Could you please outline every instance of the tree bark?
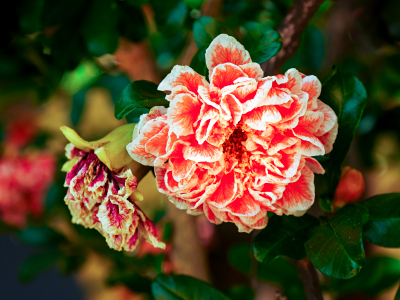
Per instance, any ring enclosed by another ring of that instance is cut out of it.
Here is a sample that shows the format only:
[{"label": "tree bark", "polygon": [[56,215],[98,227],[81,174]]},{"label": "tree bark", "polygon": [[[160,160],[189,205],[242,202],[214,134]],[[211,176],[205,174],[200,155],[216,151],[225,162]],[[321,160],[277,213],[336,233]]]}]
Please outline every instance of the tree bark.
[{"label": "tree bark", "polygon": [[296,0],[290,8],[287,14],[278,28],[278,32],[282,35],[282,49],[276,56],[267,61],[262,64],[262,68],[265,76],[279,73],[285,61],[286,61],[294,55],[299,46],[302,33],[306,28],[310,20],[314,15],[324,1],[325,0]]}]

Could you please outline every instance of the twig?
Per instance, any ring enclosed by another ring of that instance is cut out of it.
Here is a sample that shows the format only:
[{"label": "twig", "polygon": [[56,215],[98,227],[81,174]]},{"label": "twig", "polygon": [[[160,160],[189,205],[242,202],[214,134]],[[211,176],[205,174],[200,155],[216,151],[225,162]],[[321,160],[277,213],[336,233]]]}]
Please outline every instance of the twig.
[{"label": "twig", "polygon": [[300,43],[301,37],[310,20],[324,1],[325,0],[297,0],[292,5],[287,14],[278,28],[278,32],[281,34],[283,43],[281,51],[274,57],[261,65],[265,75],[273,75],[278,73],[281,69],[285,61],[294,55]]},{"label": "twig", "polygon": [[314,267],[308,258],[305,258],[296,262],[297,269],[305,290],[306,296],[308,300],[323,300],[322,293],[317,273]]}]

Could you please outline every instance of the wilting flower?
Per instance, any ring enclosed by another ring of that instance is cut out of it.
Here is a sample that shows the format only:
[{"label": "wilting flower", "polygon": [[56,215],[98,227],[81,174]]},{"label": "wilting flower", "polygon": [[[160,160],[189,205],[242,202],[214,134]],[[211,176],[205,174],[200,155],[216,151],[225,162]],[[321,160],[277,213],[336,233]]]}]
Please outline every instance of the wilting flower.
[{"label": "wilting flower", "polygon": [[26,226],[27,216],[39,217],[43,210],[43,204],[47,190],[53,179],[55,167],[55,159],[52,155],[45,153],[29,153],[22,156],[18,155],[13,157],[5,156],[0,159],[0,219],[6,223],[19,228]]},{"label": "wilting flower", "polygon": [[341,207],[349,203],[357,201],[365,191],[365,184],[364,179],[362,173],[352,168],[347,166],[342,170],[342,174],[334,196],[334,207]]},{"label": "wilting flower", "polygon": [[73,130],[66,127],[60,128],[71,143],[66,146],[66,155],[69,160],[62,169],[67,172],[65,184],[68,188],[65,200],[72,215],[72,222],[90,228],[95,228],[105,237],[110,249],[134,251],[141,235],[154,246],[164,248],[164,243],[158,241],[154,224],[146,216],[137,205],[136,201],[142,200],[141,194],[136,190],[137,180],[130,170],[125,167],[131,160],[124,150],[124,147],[127,143],[126,139],[131,136],[134,125],[130,124],[118,128],[101,140],[94,142],[87,142],[81,139]]},{"label": "wilting flower", "polygon": [[147,114],[142,116],[134,131],[133,140],[127,147],[128,152],[134,160],[146,165],[154,166],[159,190],[167,195],[175,205],[191,214],[204,214],[212,223],[234,222],[242,232],[266,227],[267,221],[267,211],[283,214],[299,216],[304,214],[314,201],[314,173],[324,173],[323,167],[311,156],[323,155],[331,151],[337,132],[337,118],[332,109],[318,99],[321,89],[321,82],[314,76],[306,76],[291,68],[285,74],[262,78],[263,72],[258,64],[252,62],[249,53],[234,38],[221,34],[213,41],[206,52],[206,62],[209,72],[210,82],[187,66],[175,66],[169,75],[160,83],[158,90],[169,92],[165,98],[171,102],[169,108],[155,107]]}]

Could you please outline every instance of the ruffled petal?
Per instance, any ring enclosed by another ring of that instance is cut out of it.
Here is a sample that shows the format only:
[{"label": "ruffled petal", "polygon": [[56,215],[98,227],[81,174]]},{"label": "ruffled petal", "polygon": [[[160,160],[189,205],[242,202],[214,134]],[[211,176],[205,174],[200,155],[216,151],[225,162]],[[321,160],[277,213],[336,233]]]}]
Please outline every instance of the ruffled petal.
[{"label": "ruffled petal", "polygon": [[214,39],[206,51],[206,65],[211,72],[215,66],[226,63],[231,63],[235,65],[242,65],[252,62],[249,54],[239,42],[235,39],[225,34],[221,34]]},{"label": "ruffled petal", "polygon": [[187,88],[191,92],[197,94],[198,88],[200,86],[208,86],[208,84],[204,77],[195,72],[194,70],[187,66],[174,66],[171,72],[158,86],[158,90],[163,91],[172,91],[176,87],[183,86]]},{"label": "ruffled petal", "polygon": [[318,79],[318,78],[312,75],[311,76],[307,76],[303,78],[301,90],[309,94],[308,102],[307,107],[308,110],[313,110],[317,108],[317,100],[321,93],[321,83]]},{"label": "ruffled petal", "polygon": [[315,193],[313,181],[314,181],[314,175],[308,167],[304,167],[301,172],[300,178],[295,182],[287,184],[284,192],[282,197],[273,205],[276,209],[275,213],[279,215],[285,214],[290,215],[300,216],[304,214],[311,206],[314,203]]},{"label": "ruffled petal", "polygon": [[193,125],[197,120],[200,112],[201,106],[200,101],[190,95],[186,94],[180,94],[171,102],[168,111],[168,118],[167,122],[171,129],[178,137],[181,136],[189,135],[194,133]]},{"label": "ruffled petal", "polygon": [[183,155],[185,159],[189,159],[194,161],[197,162],[214,162],[219,160],[222,155],[222,150],[218,147],[216,147],[212,145],[207,142],[205,142],[202,144],[198,144],[197,141],[193,141],[190,145],[186,146],[184,146],[183,151]]}]

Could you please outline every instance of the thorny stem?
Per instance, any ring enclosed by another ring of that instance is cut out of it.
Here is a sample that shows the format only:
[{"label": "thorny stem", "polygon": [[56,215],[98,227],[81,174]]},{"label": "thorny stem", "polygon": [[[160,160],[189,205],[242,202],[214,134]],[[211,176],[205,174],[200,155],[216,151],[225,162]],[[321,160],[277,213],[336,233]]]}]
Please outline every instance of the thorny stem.
[{"label": "thorny stem", "polygon": [[279,73],[285,61],[294,55],[299,46],[302,33],[306,28],[310,20],[314,15],[324,1],[325,0],[296,0],[290,8],[287,14],[278,28],[278,32],[282,35],[282,50],[274,57],[262,64],[262,68],[265,75],[274,75]]}]

